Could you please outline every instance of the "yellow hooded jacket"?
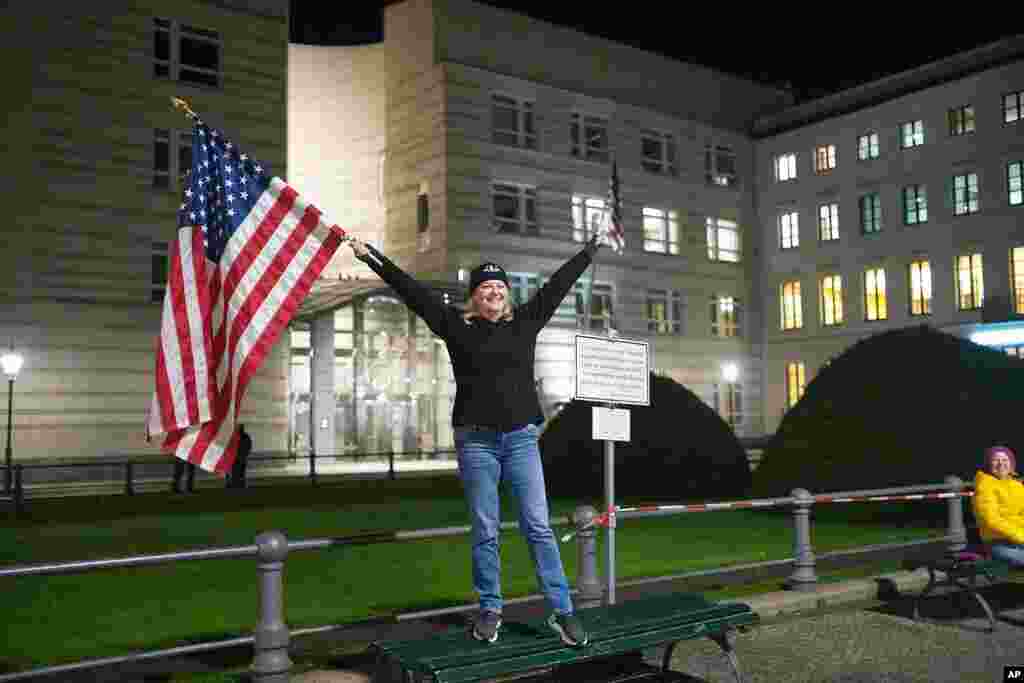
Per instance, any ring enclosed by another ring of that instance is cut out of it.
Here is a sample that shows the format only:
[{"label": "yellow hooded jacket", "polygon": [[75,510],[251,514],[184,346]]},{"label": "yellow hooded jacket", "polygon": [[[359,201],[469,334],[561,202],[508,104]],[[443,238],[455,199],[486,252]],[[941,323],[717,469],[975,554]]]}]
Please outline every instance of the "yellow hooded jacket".
[{"label": "yellow hooded jacket", "polygon": [[979,470],[975,479],[975,493],[972,503],[981,538],[984,542],[1005,541],[1015,544],[1024,544],[1024,483],[1015,479],[1002,480]]}]

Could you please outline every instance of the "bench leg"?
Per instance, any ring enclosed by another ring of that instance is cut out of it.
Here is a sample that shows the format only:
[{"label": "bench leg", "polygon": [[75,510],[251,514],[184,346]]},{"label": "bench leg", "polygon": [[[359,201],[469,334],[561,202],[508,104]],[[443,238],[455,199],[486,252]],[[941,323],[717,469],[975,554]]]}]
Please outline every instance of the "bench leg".
[{"label": "bench leg", "polygon": [[937,583],[935,570],[932,566],[927,567],[929,574],[929,580],[927,585],[924,590],[915,597],[913,605],[913,611],[912,618],[914,621],[918,621],[920,617],[919,607],[921,602],[933,589]]},{"label": "bench leg", "polygon": [[662,671],[665,672],[669,671],[671,666],[671,660],[675,649],[678,644],[678,641],[671,643],[667,646],[662,659]]},{"label": "bench leg", "polygon": [[734,648],[735,634],[732,629],[727,629],[724,633],[708,636],[719,645],[728,660],[737,683],[743,683],[744,680],[737,655]]},{"label": "bench leg", "polygon": [[994,632],[996,628],[996,621],[995,616],[988,602],[977,590],[976,578],[973,575],[964,586],[968,593],[974,597],[976,601],[980,604],[987,616],[989,621],[989,625],[988,632]]}]

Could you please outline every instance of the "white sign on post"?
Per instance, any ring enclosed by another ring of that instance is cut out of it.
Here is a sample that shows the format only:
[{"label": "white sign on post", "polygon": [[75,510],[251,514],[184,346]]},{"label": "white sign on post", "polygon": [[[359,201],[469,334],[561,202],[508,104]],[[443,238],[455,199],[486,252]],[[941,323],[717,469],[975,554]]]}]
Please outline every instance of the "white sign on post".
[{"label": "white sign on post", "polygon": [[575,338],[576,352],[576,375],[575,398],[595,402],[650,406],[649,383],[649,342],[577,334]]},{"label": "white sign on post", "polygon": [[630,418],[631,414],[628,409],[616,409],[596,406],[592,408],[593,424],[593,439],[599,440],[630,442]]}]

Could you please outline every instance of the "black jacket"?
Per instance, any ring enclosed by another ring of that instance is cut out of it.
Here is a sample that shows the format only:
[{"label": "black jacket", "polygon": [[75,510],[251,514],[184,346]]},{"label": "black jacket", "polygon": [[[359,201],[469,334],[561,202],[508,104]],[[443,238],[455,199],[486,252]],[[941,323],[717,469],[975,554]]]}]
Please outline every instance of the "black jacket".
[{"label": "black jacket", "polygon": [[536,339],[575,282],[590,264],[598,246],[589,243],[582,251],[560,267],[530,301],[514,309],[512,320],[492,322],[480,316],[464,319],[462,311],[443,303],[437,295],[411,277],[371,246],[366,247],[381,263],[367,257],[361,259],[392,287],[410,309],[423,319],[433,333],[445,341],[449,352],[457,385],[452,421],[454,427],[476,425],[507,429],[531,423],[542,424],[543,418],[535,386],[534,363]]}]

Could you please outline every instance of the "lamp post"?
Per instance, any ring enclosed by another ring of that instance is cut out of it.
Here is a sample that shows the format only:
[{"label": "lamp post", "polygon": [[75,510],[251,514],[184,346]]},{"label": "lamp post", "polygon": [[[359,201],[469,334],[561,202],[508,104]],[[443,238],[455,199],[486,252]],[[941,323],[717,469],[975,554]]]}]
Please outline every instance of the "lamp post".
[{"label": "lamp post", "polygon": [[13,416],[13,393],[15,380],[23,364],[24,358],[15,352],[12,345],[8,352],[0,358],[0,364],[8,380],[8,392],[9,396],[8,407],[7,434],[5,457],[5,493],[10,493],[12,488],[12,438]]},{"label": "lamp post", "polygon": [[735,395],[735,385],[739,376],[739,369],[736,363],[728,362],[730,363],[723,363],[721,369],[723,378],[727,386],[728,396],[727,400],[728,412],[728,422],[731,428],[735,428],[736,424]]}]

